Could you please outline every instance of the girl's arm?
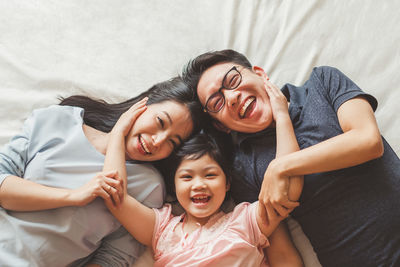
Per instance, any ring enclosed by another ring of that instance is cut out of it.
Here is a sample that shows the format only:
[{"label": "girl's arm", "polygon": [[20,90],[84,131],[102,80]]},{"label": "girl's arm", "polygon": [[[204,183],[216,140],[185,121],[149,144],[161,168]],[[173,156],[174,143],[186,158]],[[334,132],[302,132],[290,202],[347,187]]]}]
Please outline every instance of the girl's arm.
[{"label": "girl's arm", "polygon": [[300,267],[304,266],[302,259],[292,241],[285,222],[281,222],[281,223],[278,227],[269,237],[270,246],[264,249],[270,266],[273,267],[288,267],[286,266],[295,267]]},{"label": "girl's arm", "polygon": [[[282,156],[299,150],[299,148],[290,117],[288,111],[288,104],[286,99],[282,92],[274,85],[267,80],[265,80],[265,87],[269,97],[276,128],[277,145],[276,158],[282,157]],[[259,201],[257,216],[258,225],[265,236],[269,236],[275,229],[278,225],[280,221],[287,217],[291,210],[283,207],[275,203]],[[300,197],[303,185],[303,176],[294,176],[277,184],[285,189],[287,193],[287,199],[293,203],[294,207],[298,205],[297,201]],[[263,196],[262,191],[259,196]]]},{"label": "girl's arm", "polygon": [[151,246],[155,222],[155,212],[127,194],[127,176],[125,162],[125,137],[134,123],[134,122],[145,109],[146,100],[142,100],[131,107],[128,111],[124,113],[118,121],[109,135],[109,139],[106,154],[103,170],[104,172],[117,171],[118,180],[122,183],[124,191],[122,203],[116,208],[109,199],[104,202],[112,213],[128,231],[133,236],[141,243],[148,246]]},{"label": "girl's arm", "polygon": [[[268,224],[262,224],[264,228],[260,228],[264,235],[268,236],[269,240],[270,246],[265,249],[268,260],[270,266],[277,267],[291,266],[292,267],[303,266],[302,258],[294,245],[292,241],[285,222],[279,222],[289,214],[289,210],[275,203],[266,203],[266,208],[270,223]],[[273,115],[276,125],[276,136],[277,140],[276,159],[300,149],[295,136],[293,126],[288,111],[287,101],[285,97],[279,89],[267,80],[265,87],[270,99]],[[286,187],[287,197],[289,201],[297,201],[301,194],[303,186],[303,176],[293,176],[287,179],[287,184],[280,185]],[[259,204],[258,208],[265,208]]]},{"label": "girl's arm", "polygon": [[[83,206],[89,203],[99,196],[105,199],[109,199],[118,205],[120,201],[119,195],[117,193],[120,187],[114,179],[106,178],[112,173],[101,174],[99,173],[85,185],[77,189],[69,189],[50,187],[46,186],[15,176],[11,175],[6,178],[1,185],[0,190],[0,204],[4,209],[18,211],[34,211],[57,208],[68,206]],[[107,191],[103,188],[107,187],[107,183],[112,184],[115,190]]]}]

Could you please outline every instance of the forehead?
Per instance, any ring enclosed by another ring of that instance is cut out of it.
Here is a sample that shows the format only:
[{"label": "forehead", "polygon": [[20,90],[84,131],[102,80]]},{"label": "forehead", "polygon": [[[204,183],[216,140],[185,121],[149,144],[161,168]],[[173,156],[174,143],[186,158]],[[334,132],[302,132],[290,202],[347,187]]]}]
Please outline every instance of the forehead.
[{"label": "forehead", "polygon": [[225,75],[235,64],[232,62],[223,62],[225,63],[220,63],[211,67],[204,71],[199,80],[197,88],[197,93],[202,104],[204,105],[207,98],[213,93],[217,91],[220,87],[223,79]]},{"label": "forehead", "polygon": [[183,158],[178,168],[178,169],[182,169],[183,168],[188,169],[198,167],[205,168],[214,167],[219,168],[219,166],[217,162],[207,153],[197,159],[193,159],[189,154],[187,157]]}]

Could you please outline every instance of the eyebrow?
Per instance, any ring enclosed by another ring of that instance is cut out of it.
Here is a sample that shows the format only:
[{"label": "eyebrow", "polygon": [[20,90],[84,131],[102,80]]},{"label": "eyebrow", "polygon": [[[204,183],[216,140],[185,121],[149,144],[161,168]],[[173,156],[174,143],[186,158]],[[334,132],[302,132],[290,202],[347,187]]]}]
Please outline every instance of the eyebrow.
[{"label": "eyebrow", "polygon": [[[203,167],[203,171],[210,171],[208,170],[212,169],[216,170],[221,169],[214,165],[209,165],[211,166],[208,166],[204,168]],[[187,168],[183,169],[179,169],[177,173],[182,172],[193,172],[193,169]]]},{"label": "eyebrow", "polygon": [[[167,113],[169,112],[163,111],[161,112],[164,113],[166,116],[171,126],[173,123],[173,122],[169,114]],[[175,135],[175,136],[179,141],[181,145],[183,143],[183,139],[178,135]]]}]

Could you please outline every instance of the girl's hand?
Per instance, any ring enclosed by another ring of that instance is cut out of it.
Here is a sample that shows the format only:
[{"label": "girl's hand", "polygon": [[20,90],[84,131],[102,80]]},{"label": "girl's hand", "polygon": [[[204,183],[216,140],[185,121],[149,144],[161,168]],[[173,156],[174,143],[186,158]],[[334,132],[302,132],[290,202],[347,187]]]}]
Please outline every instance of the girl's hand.
[{"label": "girl's hand", "polygon": [[271,205],[275,210],[282,218],[286,218],[293,209],[299,206],[299,202],[291,201],[288,196],[289,186],[289,177],[283,175],[279,170],[279,159],[274,159],[268,166],[266,172],[265,172],[263,181],[259,195],[259,202],[265,206]]},{"label": "girl's hand", "polygon": [[86,205],[91,202],[98,197],[102,198],[108,203],[112,203],[114,207],[118,207],[121,203],[124,196],[123,183],[122,179],[118,178],[118,174],[115,170],[107,173],[99,173],[86,184],[78,188],[71,191],[70,198],[73,203],[77,206],[82,206]]},{"label": "girl's hand", "polygon": [[125,112],[121,115],[117,122],[114,126],[111,132],[112,133],[122,133],[124,137],[128,134],[132,127],[132,126],[140,115],[145,111],[147,107],[146,104],[148,99],[146,96],[145,98],[141,100],[135,104]]},{"label": "girl's hand", "polygon": [[286,98],[278,87],[269,81],[269,78],[265,75],[263,76],[264,80],[264,83],[265,89],[270,99],[271,107],[274,121],[275,120],[276,121],[283,116],[287,117],[288,115],[289,117],[288,110],[288,103]]}]

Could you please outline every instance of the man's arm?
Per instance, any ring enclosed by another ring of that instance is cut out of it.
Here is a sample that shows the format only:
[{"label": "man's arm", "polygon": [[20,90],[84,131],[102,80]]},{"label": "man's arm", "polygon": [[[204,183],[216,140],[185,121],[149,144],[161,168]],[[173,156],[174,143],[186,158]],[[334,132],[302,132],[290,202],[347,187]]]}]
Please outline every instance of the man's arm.
[{"label": "man's arm", "polygon": [[367,100],[357,97],[346,102],[340,106],[337,113],[340,125],[344,133],[307,148],[284,156],[274,160],[268,168],[271,168],[271,175],[275,174],[277,179],[288,176],[304,175],[312,173],[322,172],[336,170],[354,166],[382,156],[383,152],[383,145],[381,136],[371,107]]}]

